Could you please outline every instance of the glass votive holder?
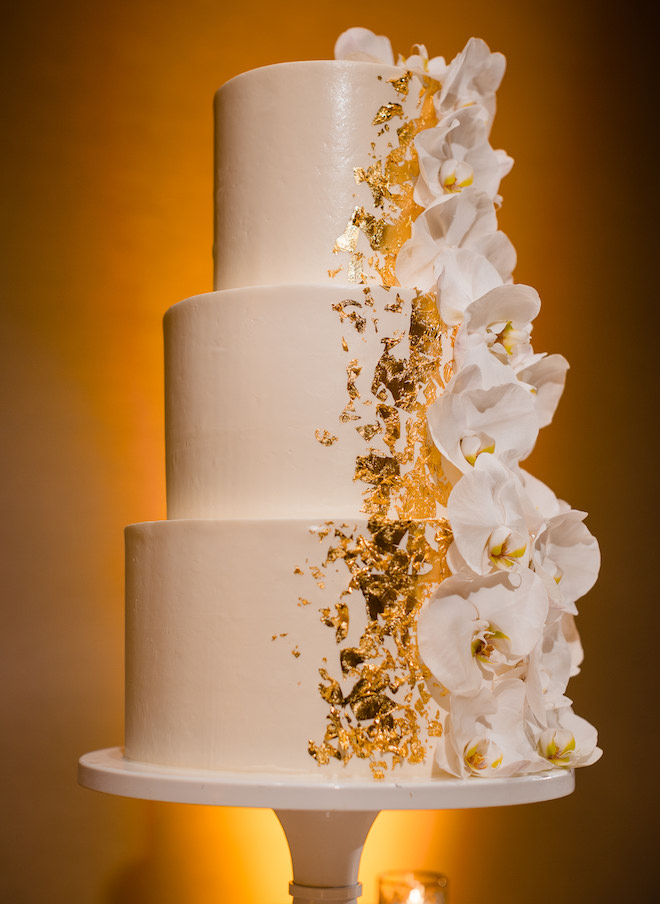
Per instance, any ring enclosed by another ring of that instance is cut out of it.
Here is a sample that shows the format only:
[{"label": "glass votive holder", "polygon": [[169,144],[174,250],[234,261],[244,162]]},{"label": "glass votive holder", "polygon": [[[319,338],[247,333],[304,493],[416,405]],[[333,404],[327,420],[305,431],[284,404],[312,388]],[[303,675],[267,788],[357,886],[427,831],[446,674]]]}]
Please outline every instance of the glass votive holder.
[{"label": "glass votive holder", "polygon": [[378,904],[448,904],[447,891],[447,879],[444,875],[429,871],[407,871],[399,870],[385,872],[378,877]]}]

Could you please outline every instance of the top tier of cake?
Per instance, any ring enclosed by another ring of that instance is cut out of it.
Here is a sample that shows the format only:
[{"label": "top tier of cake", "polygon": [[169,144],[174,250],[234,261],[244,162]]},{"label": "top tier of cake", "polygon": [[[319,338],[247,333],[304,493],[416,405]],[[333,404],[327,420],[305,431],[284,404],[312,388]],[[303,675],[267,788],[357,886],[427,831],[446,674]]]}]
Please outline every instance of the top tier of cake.
[{"label": "top tier of cake", "polygon": [[[412,208],[412,139],[416,131],[431,124],[432,106],[428,89],[433,80],[407,74],[403,68],[353,61],[321,61],[273,65],[239,75],[220,88],[215,97],[215,289],[270,285],[369,282],[393,285],[393,264],[410,223]],[[360,246],[355,247],[360,228]]]}]

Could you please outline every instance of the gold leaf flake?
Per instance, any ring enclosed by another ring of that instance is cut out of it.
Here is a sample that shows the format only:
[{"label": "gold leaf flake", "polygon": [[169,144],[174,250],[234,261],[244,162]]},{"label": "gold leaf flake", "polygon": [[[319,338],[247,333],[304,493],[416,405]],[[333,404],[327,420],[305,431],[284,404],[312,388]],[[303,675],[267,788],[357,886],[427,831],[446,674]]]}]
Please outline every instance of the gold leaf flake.
[{"label": "gold leaf flake", "polygon": [[323,623],[330,627],[334,627],[336,632],[336,642],[339,643],[345,639],[348,633],[349,621],[349,611],[348,606],[344,603],[337,603],[335,607],[336,609],[336,615],[332,617],[330,609],[324,609],[320,610]]},{"label": "gold leaf flake", "polygon": [[359,235],[359,228],[357,216],[359,215],[359,208],[356,207],[353,215],[349,221],[343,234],[336,239],[333,251],[336,253],[343,252],[353,253],[356,249]]},{"label": "gold leaf flake", "polygon": [[333,435],[327,430],[316,430],[315,435],[318,442],[325,446],[329,446],[333,444],[338,440],[337,436]]},{"label": "gold leaf flake", "polygon": [[[426,413],[451,376],[451,366],[444,361],[456,335],[440,319],[435,294],[417,294],[410,304],[397,294],[388,305],[376,305],[366,281],[377,273],[384,287],[396,286],[396,257],[421,209],[412,196],[419,167],[413,139],[418,132],[437,123],[432,96],[441,86],[428,76],[408,74],[389,83],[401,99],[408,94],[406,109],[417,106],[410,116],[397,101],[382,105],[372,122],[381,135],[397,117],[402,122],[372,147],[371,157],[353,171],[357,183],[368,186],[372,205],[355,207],[346,228],[332,250],[350,255],[347,264],[349,280],[363,284],[364,304],[371,309],[369,314],[352,298],[333,306],[341,321],[354,328],[342,340],[342,349],[355,353],[347,368],[347,404],[339,416],[341,423],[363,420],[355,429],[366,445],[363,454],[356,455],[354,479],[364,485],[364,510],[370,517],[367,530],[359,533],[352,527],[329,525],[330,544],[322,567],[345,568],[346,588],[321,611],[321,621],[335,632],[338,659],[320,669],[319,691],[329,707],[322,741],[310,741],[309,750],[320,765],[335,759],[345,763],[354,755],[368,760],[375,778],[383,778],[386,770],[404,762],[422,763],[430,752],[424,739],[442,732],[439,711],[430,716],[429,671],[419,662],[415,640],[417,612],[449,574],[445,556],[452,539],[447,522],[440,515],[451,488],[442,470],[442,460],[427,432]],[[356,343],[380,338],[383,351],[372,372],[364,374]],[[348,623],[361,606],[366,623],[360,637],[349,636]],[[411,312],[404,330],[401,317],[407,309]],[[420,85],[417,99],[409,90],[413,84]]]},{"label": "gold leaf flake", "polygon": [[338,682],[330,677],[326,669],[323,668],[318,671],[323,679],[328,682],[326,685],[322,684],[319,685],[319,690],[323,699],[334,705],[342,705],[344,701],[340,686]]},{"label": "gold leaf flake", "polygon": [[369,424],[356,427],[357,432],[361,435],[364,440],[368,443],[375,436],[382,431],[382,426],[378,423],[374,424]]},{"label": "gold leaf flake", "polygon": [[406,112],[400,102],[393,100],[382,105],[376,113],[372,122],[373,127],[379,129],[377,135],[381,136],[390,129],[390,121],[397,117],[403,121],[396,131],[396,141],[388,142],[384,151],[379,157],[376,143],[372,142],[371,165],[353,168],[356,182],[365,182],[371,191],[374,208],[384,215],[378,219],[357,206],[343,234],[336,241],[333,249],[335,253],[349,253],[348,275],[351,282],[363,282],[366,277],[363,271],[364,258],[358,247],[360,230],[364,233],[376,255],[367,265],[376,272],[384,286],[397,285],[395,266],[398,252],[411,233],[411,224],[424,209],[415,203],[413,195],[415,181],[419,173],[419,165],[413,141],[415,134],[438,123],[432,96],[441,88],[441,84],[429,76],[407,72],[401,78],[389,80],[395,93],[401,97],[408,96],[413,77],[419,86],[418,96],[415,103],[407,102],[407,110],[412,106],[414,110]]},{"label": "gold leaf flake", "polygon": [[363,278],[363,270],[362,266],[363,260],[363,254],[360,252],[353,252],[351,256],[348,269],[348,278],[350,282],[361,282]]},{"label": "gold leaf flake", "polygon": [[389,102],[383,105],[382,105],[373,120],[372,125],[376,126],[389,121],[391,119],[396,116],[403,118],[404,112],[400,103]]},{"label": "gold leaf flake", "polygon": [[389,80],[389,83],[392,84],[396,91],[404,96],[408,94],[409,87],[409,83],[412,77],[412,72],[407,72],[399,78]]},{"label": "gold leaf flake", "polygon": [[393,313],[401,313],[403,309],[403,300],[398,293],[396,297],[396,302],[385,306],[385,311]]},{"label": "gold leaf flake", "polygon": [[[345,528],[335,528],[333,544],[328,551],[326,563],[344,561],[352,589],[359,592],[367,611],[368,621],[358,644],[339,648],[339,662],[342,679],[354,677],[350,690],[342,691],[341,684],[325,667],[319,672],[324,680],[318,689],[330,707],[325,735],[321,743],[310,746],[310,751],[320,764],[334,758],[346,762],[354,755],[379,763],[378,770],[387,769],[387,762],[376,758],[391,754],[393,766],[404,762],[415,763],[424,761],[427,751],[420,737],[421,725],[429,721],[426,705],[430,698],[414,640],[416,615],[425,599],[429,598],[440,580],[447,574],[443,547],[436,549],[436,539],[445,540],[446,522],[404,522],[372,520],[366,534],[354,535]],[[338,606],[336,617],[328,609],[321,612],[324,622],[335,629],[344,616]],[[404,686],[410,690],[398,703],[397,691]]]},{"label": "gold leaf flake", "polygon": [[361,315],[358,311],[346,310],[347,307],[353,306],[359,308],[361,307],[360,303],[348,298],[347,300],[333,304],[332,309],[338,313],[342,323],[346,320],[352,323],[357,332],[363,334],[367,323],[366,318]]},{"label": "gold leaf flake", "polygon": [[380,484],[399,475],[399,464],[394,458],[371,453],[366,456],[357,456],[354,479],[373,484]]},{"label": "gold leaf flake", "polygon": [[385,200],[389,200],[392,196],[390,190],[390,180],[388,172],[383,172],[381,165],[373,164],[366,171],[360,167],[354,168],[354,175],[356,183],[365,182],[370,188],[375,206],[382,208]]}]

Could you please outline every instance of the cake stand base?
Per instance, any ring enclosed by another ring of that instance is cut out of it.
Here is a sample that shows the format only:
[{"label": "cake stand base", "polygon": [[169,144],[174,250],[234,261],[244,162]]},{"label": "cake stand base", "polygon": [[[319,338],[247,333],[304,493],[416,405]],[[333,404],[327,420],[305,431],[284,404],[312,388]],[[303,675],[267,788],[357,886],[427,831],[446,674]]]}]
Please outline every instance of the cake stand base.
[{"label": "cake stand base", "polygon": [[111,748],[87,754],[79,760],[79,783],[90,789],[121,796],[170,802],[219,806],[270,808],[274,810],[285,832],[292,859],[293,881],[289,887],[295,904],[316,904],[320,901],[350,904],[362,893],[357,879],[361,852],[371,825],[381,810],[434,810],[502,806],[539,802],[566,796],[574,790],[574,776],[571,770],[558,770],[534,775],[500,779],[409,779],[378,782],[361,779],[328,779],[322,775],[227,773],[154,766],[125,759],[121,748]]}]

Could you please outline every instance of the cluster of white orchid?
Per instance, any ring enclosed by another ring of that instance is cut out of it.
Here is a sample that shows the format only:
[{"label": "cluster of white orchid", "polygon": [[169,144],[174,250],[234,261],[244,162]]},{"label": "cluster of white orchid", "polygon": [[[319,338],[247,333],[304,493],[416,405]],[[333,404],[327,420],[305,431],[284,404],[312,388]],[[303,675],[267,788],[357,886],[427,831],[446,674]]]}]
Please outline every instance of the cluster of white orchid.
[{"label": "cluster of white orchid", "polygon": [[[503,151],[493,150],[489,142],[496,92],[504,71],[504,58],[473,38],[449,65],[441,58],[429,59],[423,45],[396,64],[436,79],[441,86],[434,96],[437,125],[419,133],[414,140],[419,163],[414,199],[425,209],[413,223],[411,236],[398,255],[396,271],[400,284],[436,292],[443,322],[457,328],[452,379],[428,413],[429,431],[446,464],[453,486],[446,512],[454,539],[448,553],[449,576],[419,614],[417,639],[420,656],[437,683],[434,694],[441,708],[444,730],[436,751],[437,766],[455,776],[504,776],[593,763],[600,755],[594,728],[575,714],[565,693],[569,678],[578,672],[583,652],[574,623],[575,603],[594,584],[600,564],[598,545],[582,522],[586,514],[575,511],[519,466],[533,448],[540,428],[550,423],[563,389],[568,364],[561,355],[534,354],[530,339],[532,323],[541,305],[535,289],[511,281],[516,258],[512,245],[496,225],[499,182],[513,163]],[[351,29],[337,41],[336,58],[395,64],[389,40],[362,29]]]}]

